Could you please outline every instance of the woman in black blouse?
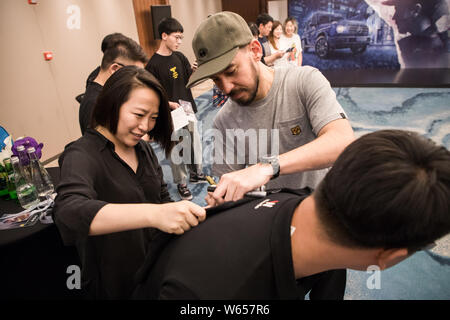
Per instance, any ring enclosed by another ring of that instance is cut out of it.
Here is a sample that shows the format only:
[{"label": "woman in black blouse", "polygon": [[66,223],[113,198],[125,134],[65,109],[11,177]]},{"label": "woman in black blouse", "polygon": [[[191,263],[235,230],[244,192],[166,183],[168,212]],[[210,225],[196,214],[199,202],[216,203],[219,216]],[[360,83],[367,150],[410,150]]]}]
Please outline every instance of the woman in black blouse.
[{"label": "woman in black blouse", "polygon": [[55,201],[54,216],[56,224],[66,245],[76,245],[82,262],[82,289],[92,298],[128,298],[133,289],[133,276],[143,262],[156,227],[163,232],[181,234],[205,219],[205,210],[196,204],[186,201],[172,202],[163,178],[163,173],[152,147],[141,139],[147,134],[155,141],[160,144],[168,157],[172,146],[171,133],[173,129],[166,95],[164,89],[148,71],[132,66],[121,68],[109,78],[98,98],[91,120],[91,125],[83,137],[68,145],[59,160],[61,171],[61,181],[57,188],[58,195]]}]

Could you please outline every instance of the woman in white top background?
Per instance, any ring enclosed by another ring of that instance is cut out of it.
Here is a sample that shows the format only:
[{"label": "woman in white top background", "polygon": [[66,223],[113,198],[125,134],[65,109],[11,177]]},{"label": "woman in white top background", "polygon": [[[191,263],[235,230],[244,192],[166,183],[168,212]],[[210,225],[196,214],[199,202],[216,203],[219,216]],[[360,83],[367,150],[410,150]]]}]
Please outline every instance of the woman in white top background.
[{"label": "woman in white top background", "polygon": [[300,37],[297,32],[298,32],[298,27],[296,19],[292,17],[288,17],[284,22],[283,27],[283,32],[280,38],[280,47],[285,49],[294,48],[289,53],[286,58],[289,63],[300,66],[302,65],[302,52],[301,41]]},{"label": "woman in white top background", "polygon": [[[283,29],[282,25],[280,21],[275,20],[274,22],[273,20],[272,28],[268,36],[270,50],[272,54],[278,52],[285,51],[288,47],[284,46],[281,42],[281,37],[283,34]],[[273,61],[273,67],[283,66],[287,66],[288,62],[287,58],[288,54],[284,54],[284,55],[277,59]]]}]

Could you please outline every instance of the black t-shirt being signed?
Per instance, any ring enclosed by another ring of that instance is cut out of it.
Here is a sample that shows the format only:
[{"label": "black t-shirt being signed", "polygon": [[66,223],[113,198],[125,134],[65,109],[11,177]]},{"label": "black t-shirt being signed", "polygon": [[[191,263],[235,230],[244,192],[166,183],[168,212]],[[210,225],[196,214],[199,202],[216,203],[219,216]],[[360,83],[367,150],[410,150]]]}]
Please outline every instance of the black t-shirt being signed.
[{"label": "black t-shirt being signed", "polygon": [[173,236],[169,240],[161,234],[153,244],[161,240],[166,243],[160,246],[159,253],[155,245],[153,253],[148,255],[146,265],[138,273],[140,284],[132,296],[137,299],[179,300],[190,299],[234,300],[248,299],[255,300],[278,299],[285,300],[302,299],[311,289],[310,296],[314,299],[342,299],[345,291],[346,270],[332,270],[300,279],[295,279],[291,249],[291,220],[296,208],[310,193],[310,189],[300,189],[295,193],[279,192],[260,199],[243,199],[235,203],[229,202],[221,206],[207,210],[207,220],[180,236]]}]

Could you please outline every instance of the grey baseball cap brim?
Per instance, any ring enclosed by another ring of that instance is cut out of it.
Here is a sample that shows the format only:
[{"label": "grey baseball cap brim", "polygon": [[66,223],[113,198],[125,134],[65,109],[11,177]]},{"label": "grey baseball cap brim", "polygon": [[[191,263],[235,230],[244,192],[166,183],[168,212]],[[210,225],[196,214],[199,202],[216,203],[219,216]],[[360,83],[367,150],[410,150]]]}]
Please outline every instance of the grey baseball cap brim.
[{"label": "grey baseball cap brim", "polygon": [[215,74],[220,72],[226,69],[230,64],[236,55],[239,49],[237,46],[221,56],[207,62],[199,66],[195,72],[191,76],[186,87],[190,88],[203,81]]}]

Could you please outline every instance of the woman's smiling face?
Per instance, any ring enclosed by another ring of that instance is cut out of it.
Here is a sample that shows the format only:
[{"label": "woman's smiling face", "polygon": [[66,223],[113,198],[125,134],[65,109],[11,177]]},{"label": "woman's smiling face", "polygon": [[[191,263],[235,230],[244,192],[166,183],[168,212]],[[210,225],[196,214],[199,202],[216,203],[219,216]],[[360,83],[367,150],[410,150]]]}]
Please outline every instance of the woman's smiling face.
[{"label": "woman's smiling face", "polygon": [[119,118],[115,135],[116,141],[126,148],[133,148],[139,141],[142,137],[154,128],[158,116],[160,100],[158,94],[154,91],[146,87],[139,87],[132,90],[128,99],[121,107],[119,113]]}]

